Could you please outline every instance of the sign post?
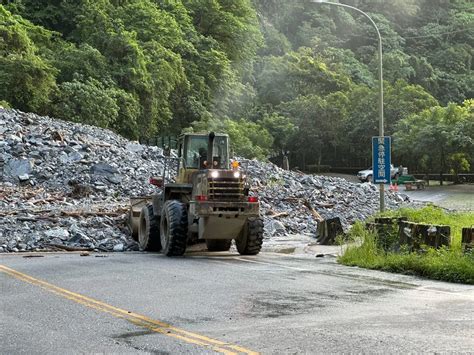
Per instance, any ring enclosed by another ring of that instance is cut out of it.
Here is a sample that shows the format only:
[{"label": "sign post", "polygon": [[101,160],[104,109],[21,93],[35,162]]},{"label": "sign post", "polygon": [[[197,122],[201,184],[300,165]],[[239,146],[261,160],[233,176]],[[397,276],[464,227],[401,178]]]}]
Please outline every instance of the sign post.
[{"label": "sign post", "polygon": [[372,155],[373,177],[373,184],[381,184],[380,187],[381,192],[380,195],[380,211],[383,212],[385,205],[383,189],[383,185],[391,182],[391,141],[390,137],[386,136],[382,136],[378,137],[372,137]]}]

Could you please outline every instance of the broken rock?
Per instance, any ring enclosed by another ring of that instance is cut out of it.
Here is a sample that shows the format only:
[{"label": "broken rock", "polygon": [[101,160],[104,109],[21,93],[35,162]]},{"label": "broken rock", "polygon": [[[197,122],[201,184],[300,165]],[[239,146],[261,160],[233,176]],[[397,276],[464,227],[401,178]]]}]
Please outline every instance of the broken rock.
[{"label": "broken rock", "polygon": [[70,234],[66,229],[60,228],[56,228],[47,231],[44,233],[47,237],[52,238],[58,238],[64,241],[70,238]]},{"label": "broken rock", "polygon": [[274,220],[270,220],[265,226],[266,233],[271,234],[269,235],[276,234],[281,234],[286,232],[286,229],[284,225],[279,221]]},{"label": "broken rock", "polygon": [[4,169],[4,176],[10,179],[13,183],[19,176],[23,176],[31,174],[34,164],[31,159],[11,159],[6,162]]}]

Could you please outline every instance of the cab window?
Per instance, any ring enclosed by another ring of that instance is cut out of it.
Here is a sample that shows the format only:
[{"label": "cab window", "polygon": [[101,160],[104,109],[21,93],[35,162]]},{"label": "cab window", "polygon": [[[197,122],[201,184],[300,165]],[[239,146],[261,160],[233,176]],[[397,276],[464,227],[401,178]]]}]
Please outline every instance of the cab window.
[{"label": "cab window", "polygon": [[227,137],[223,136],[218,136],[214,138],[213,157],[213,168],[220,169],[228,169],[228,141]]},{"label": "cab window", "polygon": [[204,136],[205,137],[194,136],[190,136],[185,147],[184,157],[186,165],[186,168],[197,169],[202,168],[203,162],[207,160],[207,152],[208,138]]},{"label": "cab window", "polygon": [[214,143],[212,155],[212,161],[208,155],[208,136],[189,136],[184,145],[184,152],[183,156],[186,168],[193,169],[229,169],[228,163],[229,159],[228,154],[228,140],[226,136],[216,136],[214,139]]}]

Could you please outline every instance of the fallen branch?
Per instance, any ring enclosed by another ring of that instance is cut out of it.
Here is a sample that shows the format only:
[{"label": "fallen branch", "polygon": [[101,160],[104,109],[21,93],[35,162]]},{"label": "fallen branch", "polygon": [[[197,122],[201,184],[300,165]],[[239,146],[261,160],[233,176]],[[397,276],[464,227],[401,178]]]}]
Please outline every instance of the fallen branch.
[{"label": "fallen branch", "polygon": [[288,212],[284,212],[276,213],[275,212],[269,216],[272,218],[274,218],[285,217],[289,215],[289,213]]},{"label": "fallen branch", "polygon": [[56,218],[55,218],[48,216],[39,216],[37,217],[17,217],[15,218],[19,221],[32,222],[36,222],[40,220],[44,220],[49,221],[53,223],[57,223],[60,221]]},{"label": "fallen branch", "polygon": [[32,201],[28,201],[28,203],[35,204],[41,203],[56,202],[62,202],[64,197],[65,196],[57,196],[53,197],[45,198],[33,200]]},{"label": "fallen branch", "polygon": [[324,218],[314,209],[309,201],[310,200],[304,200],[303,203],[310,211],[314,218],[319,222],[320,222],[324,221]]},{"label": "fallen branch", "polygon": [[299,198],[293,197],[289,197],[282,199],[282,201],[289,202],[298,202],[302,199]]},{"label": "fallen branch", "polygon": [[108,143],[100,143],[96,142],[92,144],[95,146],[100,147],[112,147],[112,145]]},{"label": "fallen branch", "polygon": [[60,244],[50,243],[44,245],[46,246],[63,250],[70,251],[91,251],[95,250],[93,248],[75,247],[68,246]]},{"label": "fallen branch", "polygon": [[332,208],[336,205],[333,203],[316,203],[319,207],[328,208]]},{"label": "fallen branch", "polygon": [[129,210],[127,209],[119,209],[121,210],[111,211],[95,211],[97,212],[92,211],[88,212],[84,211],[76,211],[72,212],[66,211],[61,211],[61,215],[71,217],[83,217],[98,216],[102,216],[117,217],[123,214]]},{"label": "fallen branch", "polygon": [[54,217],[60,215],[70,217],[78,217],[101,216],[106,216],[117,217],[127,212],[129,208],[122,207],[124,208],[119,208],[114,211],[54,211],[50,209],[46,210],[29,210],[25,209],[15,210],[0,212],[0,217],[4,217],[17,215],[21,213],[37,215],[38,214],[42,214],[49,213],[49,216],[29,217],[20,217],[23,218],[40,218],[45,219]]}]

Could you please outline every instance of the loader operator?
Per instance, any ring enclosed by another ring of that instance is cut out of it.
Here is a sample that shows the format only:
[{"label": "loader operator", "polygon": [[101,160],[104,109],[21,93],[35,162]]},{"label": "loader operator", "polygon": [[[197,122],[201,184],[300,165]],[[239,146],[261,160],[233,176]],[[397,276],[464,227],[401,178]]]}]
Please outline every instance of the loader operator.
[{"label": "loader operator", "polygon": [[214,155],[211,160],[208,157],[208,152],[206,148],[202,146],[198,148],[198,154],[195,155],[195,159],[194,161],[196,165],[195,166],[202,170],[203,169],[221,169],[222,167],[221,149],[217,149],[217,155]]},{"label": "loader operator", "polygon": [[202,169],[206,169],[208,164],[207,159],[207,153],[206,149],[201,147],[200,149],[199,147],[199,168]]}]

